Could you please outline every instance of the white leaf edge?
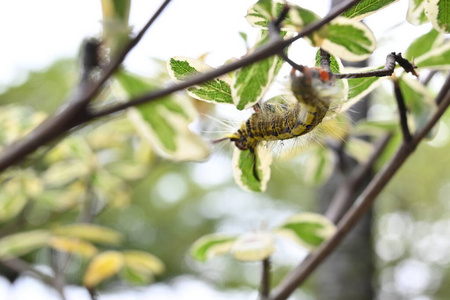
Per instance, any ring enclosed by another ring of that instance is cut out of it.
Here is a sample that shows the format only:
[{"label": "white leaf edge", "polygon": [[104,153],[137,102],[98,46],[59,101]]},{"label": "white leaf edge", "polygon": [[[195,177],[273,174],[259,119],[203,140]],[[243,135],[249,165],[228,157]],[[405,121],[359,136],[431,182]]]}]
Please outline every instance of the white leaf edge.
[{"label": "white leaf edge", "polygon": [[[271,170],[270,166],[271,166],[273,159],[272,153],[265,143],[261,143],[257,146],[257,150],[256,152],[258,156],[255,161],[259,160],[260,164],[258,170],[262,176],[260,183],[260,191],[263,192],[266,190],[268,182],[270,178]],[[234,149],[232,161],[233,167],[233,172],[236,184],[242,188],[247,191],[254,192],[248,186],[243,183],[242,178],[243,173],[239,166],[239,159],[241,154],[242,156],[244,152],[235,147]]]},{"label": "white leaf edge", "polygon": [[228,234],[217,234],[209,234],[202,237],[195,241],[191,248],[191,255],[193,251],[194,253],[194,249],[198,248],[202,245],[212,240],[225,239],[231,239],[233,240],[226,241],[209,247],[206,252],[206,260],[219,256],[230,253],[231,249],[233,245],[236,240],[236,236]]},{"label": "white leaf edge", "polygon": [[356,21],[360,21],[369,16],[395,3],[396,2],[400,1],[398,0],[396,0],[392,2],[391,3],[386,5],[379,9],[363,14],[356,16],[352,18],[349,18]]},{"label": "white leaf edge", "polygon": [[[415,59],[414,62],[417,65],[429,58],[433,56],[439,56],[443,53],[447,51],[450,51],[450,42],[446,42],[446,43],[439,47],[433,49],[433,50],[429,51]],[[450,62],[447,64],[435,66],[426,66],[421,68],[427,68],[437,70],[446,70],[450,69]],[[437,38],[434,44],[435,44],[439,42]]]},{"label": "white leaf edge", "polygon": [[425,0],[421,0],[423,1],[417,6],[415,6],[415,1],[413,0],[409,0],[409,5],[408,7],[406,19],[410,24],[415,25],[421,25],[419,18],[425,8]]},{"label": "white leaf edge", "polygon": [[[439,9],[438,5],[440,1],[444,1],[442,0],[426,0],[424,1],[425,5],[425,13],[428,18],[436,30],[443,33],[447,33],[444,28],[439,27],[438,21]],[[450,28],[447,29],[450,30]],[[448,0],[443,0],[446,1]]]},{"label": "white leaf edge", "polygon": [[323,229],[318,230],[318,234],[325,240],[329,238],[334,235],[337,229],[336,225],[332,223],[329,219],[322,215],[314,213],[307,212],[305,213],[301,213],[290,217],[277,229],[275,233],[280,236],[289,239],[311,251],[317,248],[312,245],[307,243],[301,239],[294,233],[290,229],[280,228],[289,223],[312,222],[320,223],[325,225]]},{"label": "white leaf edge", "polygon": [[255,232],[251,232],[243,234],[237,238],[237,239],[233,244],[231,251],[235,259],[242,261],[258,261],[263,260],[269,257],[275,250],[273,234],[271,232],[263,231],[259,231]]}]

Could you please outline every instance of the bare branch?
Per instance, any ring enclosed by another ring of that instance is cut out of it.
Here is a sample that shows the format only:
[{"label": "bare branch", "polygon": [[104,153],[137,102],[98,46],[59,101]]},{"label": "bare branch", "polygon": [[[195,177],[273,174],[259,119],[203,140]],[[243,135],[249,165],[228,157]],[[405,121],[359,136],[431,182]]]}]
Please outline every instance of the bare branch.
[{"label": "bare branch", "polygon": [[[309,276],[320,264],[340,243],[365,213],[369,210],[375,199],[406,160],[413,152],[415,148],[428,133],[438,121],[450,105],[450,91],[445,84],[436,100],[440,103],[436,111],[423,128],[415,135],[410,143],[402,143],[393,157],[373,179],[357,199],[354,206],[347,212],[337,226],[337,232],[330,239],[325,242],[313,253],[309,256],[299,265],[292,272],[274,291],[274,293],[267,299],[274,300],[282,300],[287,299],[292,292],[309,277]],[[446,83],[450,83],[450,74],[447,79]]]},{"label": "bare branch", "polygon": [[13,259],[0,260],[0,264],[1,264],[18,273],[22,273],[29,272],[38,278],[42,281],[49,285],[53,285],[54,281],[53,277],[46,274],[35,268],[26,262],[24,261],[19,258],[11,258]]},{"label": "bare branch", "polygon": [[391,53],[387,55],[386,60],[385,66],[383,69],[366,72],[358,73],[356,73],[334,74],[335,78],[341,79],[348,78],[346,79],[353,78],[378,77],[391,76],[394,71],[395,67],[395,53]]},{"label": "bare branch", "polygon": [[269,295],[270,291],[270,271],[271,267],[270,258],[267,258],[262,261],[262,273],[260,289],[260,299],[262,300],[266,299]]},{"label": "bare branch", "polygon": [[399,83],[397,77],[392,80],[394,88],[394,92],[398,108],[400,119],[400,123],[404,141],[407,143],[411,142],[412,137],[408,126],[407,119],[407,111],[404,99],[400,88]]}]

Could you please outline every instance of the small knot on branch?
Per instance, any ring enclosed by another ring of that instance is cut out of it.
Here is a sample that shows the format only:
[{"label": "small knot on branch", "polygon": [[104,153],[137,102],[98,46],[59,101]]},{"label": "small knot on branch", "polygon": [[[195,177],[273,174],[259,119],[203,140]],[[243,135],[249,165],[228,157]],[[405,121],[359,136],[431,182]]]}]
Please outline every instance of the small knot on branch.
[{"label": "small knot on branch", "polygon": [[419,76],[415,70],[417,67],[418,66],[414,65],[414,61],[413,58],[411,62],[406,59],[402,57],[401,53],[395,54],[396,53],[391,53],[394,55],[395,59],[396,62],[408,73],[410,73],[417,77],[419,77]]}]

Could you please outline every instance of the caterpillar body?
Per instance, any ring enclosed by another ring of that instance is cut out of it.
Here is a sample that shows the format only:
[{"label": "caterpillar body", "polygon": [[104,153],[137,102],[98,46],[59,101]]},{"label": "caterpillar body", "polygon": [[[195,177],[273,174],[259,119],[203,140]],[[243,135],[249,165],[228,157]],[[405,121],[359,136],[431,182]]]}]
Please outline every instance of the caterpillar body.
[{"label": "caterpillar body", "polygon": [[310,132],[319,125],[327,114],[330,108],[331,101],[336,98],[336,92],[333,85],[334,80],[327,71],[321,68],[310,68],[304,67],[302,74],[297,75],[294,69],[291,73],[291,90],[296,100],[292,102],[287,101],[269,102],[260,103],[254,106],[255,111],[246,122],[244,122],[236,132],[225,137],[233,142],[237,148],[244,151],[247,150],[254,152],[258,144],[263,141],[273,141],[291,139],[304,135]]}]

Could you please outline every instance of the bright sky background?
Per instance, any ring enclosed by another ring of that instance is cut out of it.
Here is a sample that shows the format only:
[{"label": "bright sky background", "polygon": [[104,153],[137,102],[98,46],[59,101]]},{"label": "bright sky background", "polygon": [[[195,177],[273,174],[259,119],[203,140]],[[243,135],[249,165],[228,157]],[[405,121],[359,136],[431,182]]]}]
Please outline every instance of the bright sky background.
[{"label": "bright sky background", "polygon": [[[100,1],[84,0],[18,0],[0,2],[0,91],[8,84],[22,82],[30,70],[39,70],[48,66],[56,59],[76,56],[81,42],[85,37],[98,36],[101,30],[101,8]],[[182,56],[197,57],[208,52],[208,63],[216,66],[233,57],[239,57],[245,53],[244,43],[237,32],[242,31],[254,37],[255,30],[247,24],[244,17],[247,9],[256,0],[173,0],[161,17],[147,33],[142,42],[129,56],[126,62],[130,69],[144,73],[152,74],[150,59],[155,57],[165,60],[173,56]],[[372,58],[375,65],[384,64],[386,55],[391,52],[403,52],[413,39],[429,30],[429,25],[417,27],[401,22],[406,14],[408,0],[401,0],[382,12],[367,19],[367,23],[374,32],[380,47]],[[167,285],[159,284],[135,294],[101,297],[100,300],[127,299],[142,299],[154,295],[153,299],[228,299],[230,295],[221,295],[205,284],[191,279],[190,284],[176,283],[170,289]],[[58,299],[41,285],[30,279],[21,279],[13,287],[0,277],[0,300]],[[147,21],[162,1],[133,0],[130,20],[135,32]],[[329,0],[299,0],[294,2],[312,10],[322,16],[328,11]],[[308,64],[312,59],[314,51],[303,44],[292,49],[292,57],[298,62]],[[88,299],[86,293],[78,288],[70,288],[68,299]],[[245,293],[237,298],[255,298],[256,296]],[[195,293],[192,289],[193,285],[198,288]]]}]

